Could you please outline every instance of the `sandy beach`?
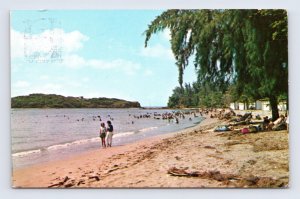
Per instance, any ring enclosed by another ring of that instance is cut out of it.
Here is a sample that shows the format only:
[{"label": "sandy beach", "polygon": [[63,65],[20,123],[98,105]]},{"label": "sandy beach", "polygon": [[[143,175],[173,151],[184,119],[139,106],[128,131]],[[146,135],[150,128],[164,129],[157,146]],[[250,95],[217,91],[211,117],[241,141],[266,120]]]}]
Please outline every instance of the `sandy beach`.
[{"label": "sandy beach", "polygon": [[12,174],[12,186],[16,188],[45,188],[49,187],[56,188],[86,188],[90,187],[101,188],[158,188],[162,187],[185,188],[192,187],[196,188],[209,187],[287,187],[289,182],[289,165],[288,134],[287,130],[279,131],[273,131],[244,134],[235,131],[229,132],[213,132],[214,127],[227,122],[212,118],[207,118],[197,126],[180,132],[154,137],[126,145],[103,149],[99,145],[99,149],[91,151],[62,160],[50,162],[15,170]]}]

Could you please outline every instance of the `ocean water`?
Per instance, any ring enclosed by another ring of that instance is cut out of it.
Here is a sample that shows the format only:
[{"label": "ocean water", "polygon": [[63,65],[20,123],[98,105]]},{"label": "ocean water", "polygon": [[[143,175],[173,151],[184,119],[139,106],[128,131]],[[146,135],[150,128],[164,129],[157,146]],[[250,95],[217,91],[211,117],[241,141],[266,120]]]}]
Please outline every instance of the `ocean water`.
[{"label": "ocean water", "polygon": [[[101,147],[101,142],[99,136],[99,129],[101,121],[105,123],[110,120],[114,127],[113,146],[123,145],[153,136],[177,131],[194,126],[203,120],[202,116],[186,115],[185,119],[180,118],[178,124],[172,120],[163,120],[160,115],[164,113],[171,113],[175,110],[157,109],[141,109],[133,108],[131,109],[11,109],[11,148],[13,167],[18,168],[28,166],[53,160],[61,159],[68,156],[99,148]],[[144,115],[148,115],[148,118],[142,117]]]}]

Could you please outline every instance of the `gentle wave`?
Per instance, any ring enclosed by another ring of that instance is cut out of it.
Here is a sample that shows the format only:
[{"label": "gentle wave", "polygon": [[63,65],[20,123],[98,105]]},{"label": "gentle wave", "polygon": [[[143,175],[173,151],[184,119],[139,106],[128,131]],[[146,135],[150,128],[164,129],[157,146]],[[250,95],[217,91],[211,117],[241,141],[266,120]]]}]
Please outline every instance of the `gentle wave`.
[{"label": "gentle wave", "polygon": [[123,137],[135,134],[135,132],[134,131],[130,131],[130,132],[119,133],[115,133],[113,137],[116,137],[114,138],[119,137]]},{"label": "gentle wave", "polygon": [[61,144],[59,144],[47,147],[46,149],[49,151],[57,150],[60,149],[67,148],[71,146],[84,144],[94,142],[99,142],[100,140],[100,138],[99,137],[95,137],[93,138],[78,140],[72,142]]},{"label": "gentle wave", "polygon": [[41,153],[42,150],[40,149],[36,149],[38,150],[31,150],[27,151],[19,152],[12,154],[13,157],[23,157],[28,155],[33,154]]},{"label": "gentle wave", "polygon": [[[65,149],[72,146],[85,144],[89,143],[100,142],[100,138],[99,137],[95,137],[93,138],[85,139],[73,141],[74,142],[69,142],[61,144],[58,144],[46,147],[42,149],[31,150],[27,151],[19,152],[12,154],[13,157],[23,157],[28,155],[40,153],[43,151],[53,151],[63,149]],[[125,132],[123,133],[119,133],[114,135],[114,137],[123,137],[135,134],[135,132]]]},{"label": "gentle wave", "polygon": [[62,144],[58,144],[47,147],[41,149],[37,149],[33,150],[18,152],[11,155],[14,157],[22,157],[33,154],[41,153],[43,151],[51,151],[68,148],[69,147],[71,146],[84,144],[88,143],[99,142],[100,140],[100,138],[98,137],[94,137],[94,138],[78,140],[75,141]]},{"label": "gentle wave", "polygon": [[[77,145],[80,145],[89,143],[100,142],[100,138],[99,137],[95,137],[93,138],[85,139],[73,141],[74,142],[69,142],[61,144],[58,144],[46,147],[42,149],[39,149],[27,151],[19,152],[12,155],[14,157],[23,157],[28,155],[40,153],[43,151],[53,151],[63,149]],[[129,136],[135,134],[139,132],[144,132],[152,130],[157,128],[159,127],[150,127],[142,129],[141,129],[137,131],[132,131],[128,132],[118,133],[114,134],[114,138],[123,137]]]},{"label": "gentle wave", "polygon": [[120,133],[116,133],[115,132],[114,137],[123,137],[135,134],[140,132],[144,132],[152,130],[157,128],[159,127],[149,127],[147,128],[142,129],[135,131],[126,132]]},{"label": "gentle wave", "polygon": [[140,132],[144,132],[156,129],[159,127],[149,127],[147,128],[145,128],[138,131]]}]

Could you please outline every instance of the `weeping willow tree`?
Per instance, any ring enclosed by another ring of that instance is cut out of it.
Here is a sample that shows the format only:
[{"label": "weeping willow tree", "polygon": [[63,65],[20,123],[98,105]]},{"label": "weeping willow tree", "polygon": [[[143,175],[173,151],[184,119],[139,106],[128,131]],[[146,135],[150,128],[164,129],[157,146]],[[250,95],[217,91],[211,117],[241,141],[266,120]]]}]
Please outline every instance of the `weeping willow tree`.
[{"label": "weeping willow tree", "polygon": [[287,36],[287,14],[285,10],[167,10],[153,20],[146,31],[145,48],[152,35],[165,29],[169,29],[171,33],[171,48],[176,60],[176,65],[179,72],[179,84],[183,85],[183,78],[184,70],[189,64],[189,57],[194,56],[193,64],[197,70],[198,80],[198,84],[204,84],[208,82],[215,85],[224,93],[229,85],[234,84],[239,95],[245,94],[251,96],[255,99],[268,98],[271,106],[273,119],[278,118],[277,99],[279,95],[287,95],[288,91],[288,58],[287,47],[288,43]]}]

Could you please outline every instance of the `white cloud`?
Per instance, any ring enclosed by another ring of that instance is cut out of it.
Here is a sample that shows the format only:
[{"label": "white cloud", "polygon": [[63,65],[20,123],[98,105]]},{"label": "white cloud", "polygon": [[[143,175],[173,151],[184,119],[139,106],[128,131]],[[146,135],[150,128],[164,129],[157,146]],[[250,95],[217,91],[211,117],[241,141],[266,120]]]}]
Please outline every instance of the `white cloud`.
[{"label": "white cloud", "polygon": [[43,75],[39,77],[39,79],[44,80],[49,80],[49,76],[45,75]]},{"label": "white cloud", "polygon": [[86,59],[78,55],[74,54],[64,57],[63,65],[70,68],[75,68],[90,67],[95,69],[104,70],[114,70],[124,72],[125,74],[132,75],[134,74],[141,68],[139,63],[137,63],[130,61],[122,59],[117,59],[109,61],[105,60],[95,59]]},{"label": "white cloud", "polygon": [[164,45],[158,44],[157,44],[153,46],[147,46],[146,48],[142,48],[140,52],[140,55],[147,57],[160,58],[174,59],[174,57],[171,49],[163,46]]},{"label": "white cloud", "polygon": [[129,75],[132,75],[136,73],[136,71],[140,69],[140,64],[131,61],[120,59],[118,59],[110,61],[97,60],[93,59],[95,60],[88,60],[86,64],[94,68],[99,69],[116,70],[124,72]]},{"label": "white cloud", "polygon": [[14,29],[11,29],[11,55],[13,58],[22,57],[33,55],[38,53],[39,54],[52,52],[53,50],[62,51],[62,53],[66,54],[78,51],[80,49],[83,47],[83,42],[88,40],[89,38],[85,35],[78,31],[66,32],[64,30],[60,29],[46,30],[41,33],[37,34],[30,34],[22,32],[15,31]]},{"label": "white cloud", "polygon": [[74,31],[69,33],[65,33],[63,32],[65,31],[61,30],[63,34],[62,33],[63,40],[63,44],[64,48],[63,49],[67,52],[72,52],[77,51],[83,47],[83,42],[89,40],[89,36],[88,38],[87,36],[82,34],[82,33],[78,31]]},{"label": "white cloud", "polygon": [[153,71],[152,71],[148,69],[146,70],[145,70],[144,74],[145,76],[149,76],[153,75]]},{"label": "white cloud", "polygon": [[62,64],[67,67],[72,68],[79,68],[87,66],[86,60],[82,57],[76,54],[72,54],[68,55],[65,55],[63,58],[63,62]]},{"label": "white cloud", "polygon": [[[96,69],[105,70],[113,70],[124,73],[128,75],[132,75],[136,73],[140,68],[140,64],[128,60],[120,59],[111,60],[91,59],[87,59],[75,53],[82,48],[85,41],[86,41],[90,38],[78,31],[66,32],[61,29],[46,30],[41,33],[29,35],[22,32],[19,32],[11,28],[11,52],[12,58],[25,58],[32,55],[40,58],[43,57],[43,53],[47,53],[46,54],[54,49],[62,51],[62,62],[58,64],[70,68],[79,68],[88,67]],[[45,77],[40,77],[40,79],[45,79]]]},{"label": "white cloud", "polygon": [[17,81],[14,86],[18,88],[25,88],[30,86],[30,83],[26,81]]},{"label": "white cloud", "polygon": [[15,58],[16,57],[23,57],[24,55],[24,34],[23,34],[12,29],[11,30],[11,35],[10,33],[11,41],[11,57]]}]

